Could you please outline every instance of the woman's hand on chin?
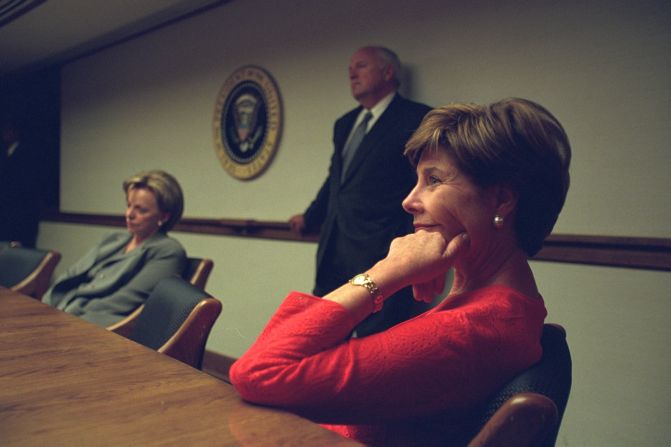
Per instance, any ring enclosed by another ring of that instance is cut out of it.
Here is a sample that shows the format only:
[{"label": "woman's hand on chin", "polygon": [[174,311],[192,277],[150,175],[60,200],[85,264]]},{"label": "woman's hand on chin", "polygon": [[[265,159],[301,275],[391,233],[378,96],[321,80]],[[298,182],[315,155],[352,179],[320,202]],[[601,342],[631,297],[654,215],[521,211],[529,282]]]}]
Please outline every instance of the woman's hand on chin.
[{"label": "woman's hand on chin", "polygon": [[448,241],[440,232],[419,231],[392,241],[388,255],[385,260],[393,265],[397,274],[401,276],[405,285],[412,285],[415,299],[419,301],[430,302],[443,291],[445,284],[445,275],[454,263],[456,258],[468,245],[469,240],[467,233],[460,233]]}]

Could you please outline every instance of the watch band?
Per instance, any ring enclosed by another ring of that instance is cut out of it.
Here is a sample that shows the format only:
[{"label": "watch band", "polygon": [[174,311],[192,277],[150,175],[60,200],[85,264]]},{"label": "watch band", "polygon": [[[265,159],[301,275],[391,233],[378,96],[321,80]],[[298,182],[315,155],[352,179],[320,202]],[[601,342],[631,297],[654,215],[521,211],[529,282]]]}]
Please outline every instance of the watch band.
[{"label": "watch band", "polygon": [[384,301],[384,297],[379,288],[367,273],[363,273],[361,274],[356,274],[353,278],[349,280],[349,283],[356,286],[361,286],[366,288],[372,297],[374,306],[373,313],[379,312],[382,309]]}]

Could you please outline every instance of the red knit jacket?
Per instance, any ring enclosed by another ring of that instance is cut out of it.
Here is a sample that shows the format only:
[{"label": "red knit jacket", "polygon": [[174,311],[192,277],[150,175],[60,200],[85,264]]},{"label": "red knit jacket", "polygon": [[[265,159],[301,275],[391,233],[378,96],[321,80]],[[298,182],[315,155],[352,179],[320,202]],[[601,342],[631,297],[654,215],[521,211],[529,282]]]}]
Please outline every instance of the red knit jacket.
[{"label": "red knit jacket", "polygon": [[475,407],[515,375],[539,360],[541,355],[540,339],[546,311],[542,299],[528,297],[506,286],[496,285],[450,297],[431,310],[382,332],[363,338],[346,340],[355,323],[346,309],[337,303],[297,292],[288,295],[253,345],[231,368],[230,379],[243,399],[256,403],[286,408],[321,423],[345,436],[373,445],[431,445],[433,441],[446,444],[447,428],[441,423],[422,424],[438,415],[444,420],[457,418]]}]

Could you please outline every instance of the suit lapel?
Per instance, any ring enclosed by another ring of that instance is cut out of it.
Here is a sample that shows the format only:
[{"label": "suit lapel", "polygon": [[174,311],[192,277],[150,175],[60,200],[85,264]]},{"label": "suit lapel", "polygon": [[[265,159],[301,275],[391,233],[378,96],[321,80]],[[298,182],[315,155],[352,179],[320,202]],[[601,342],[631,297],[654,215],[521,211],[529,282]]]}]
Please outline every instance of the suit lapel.
[{"label": "suit lapel", "polygon": [[[348,137],[351,132],[357,117],[363,107],[358,107],[343,118],[342,125],[338,131],[334,138],[334,144],[336,155],[334,162],[334,174],[337,178],[340,184],[343,162],[342,152],[347,141]],[[350,171],[352,166],[350,163]]]},{"label": "suit lapel", "polygon": [[73,273],[73,275],[79,275],[88,271],[97,263],[102,259],[104,259],[114,252],[120,249],[120,247],[124,245],[128,242],[130,235],[127,237],[117,237],[96,247],[96,248],[88,252],[77,264]]},{"label": "suit lapel", "polygon": [[[101,263],[101,266],[109,265],[120,260],[128,260],[142,256],[143,252],[146,251],[148,245],[151,245],[154,241],[159,240],[163,237],[163,233],[156,233],[133,250],[127,253],[122,248],[126,246],[131,238],[130,233],[127,238],[120,240],[118,244],[111,246],[109,250],[106,250],[106,256],[110,256],[106,260]],[[100,259],[105,256],[101,256],[97,258]]]},{"label": "suit lapel", "polygon": [[125,254],[123,249],[127,244],[131,236],[129,233],[126,237],[120,237],[105,245],[101,246],[90,265],[86,267],[85,271],[94,270],[96,271],[123,258]]},{"label": "suit lapel", "polygon": [[122,262],[129,266],[133,265],[142,257],[148,246],[152,244],[154,241],[159,240],[163,237],[163,233],[157,233],[130,252],[125,252],[124,248],[130,240],[131,236],[130,234],[125,238],[121,239],[114,244],[110,244],[109,249],[106,247],[104,251],[101,251],[97,259],[102,261],[98,262],[95,266],[91,268],[91,271],[97,271],[118,262]]},{"label": "suit lapel", "polygon": [[[348,171],[345,175],[344,184],[348,182],[362,163],[374,150],[379,144],[383,144],[384,139],[383,137],[385,133],[394,123],[400,101],[400,97],[397,93],[387,108],[374,124],[362,141],[358,149],[350,163]],[[351,129],[351,125],[348,127]]]}]

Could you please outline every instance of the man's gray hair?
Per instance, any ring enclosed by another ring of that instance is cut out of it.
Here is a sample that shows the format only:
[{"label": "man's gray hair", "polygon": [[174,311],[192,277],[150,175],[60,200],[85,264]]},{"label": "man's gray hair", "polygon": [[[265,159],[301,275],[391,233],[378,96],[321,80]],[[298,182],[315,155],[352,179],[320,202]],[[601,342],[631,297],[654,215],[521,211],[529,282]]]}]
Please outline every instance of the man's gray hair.
[{"label": "man's gray hair", "polygon": [[369,47],[374,50],[380,61],[384,64],[383,67],[391,66],[393,71],[393,81],[395,82],[397,89],[401,84],[401,80],[402,68],[400,60],[397,54],[393,51],[385,47],[379,46]]}]

